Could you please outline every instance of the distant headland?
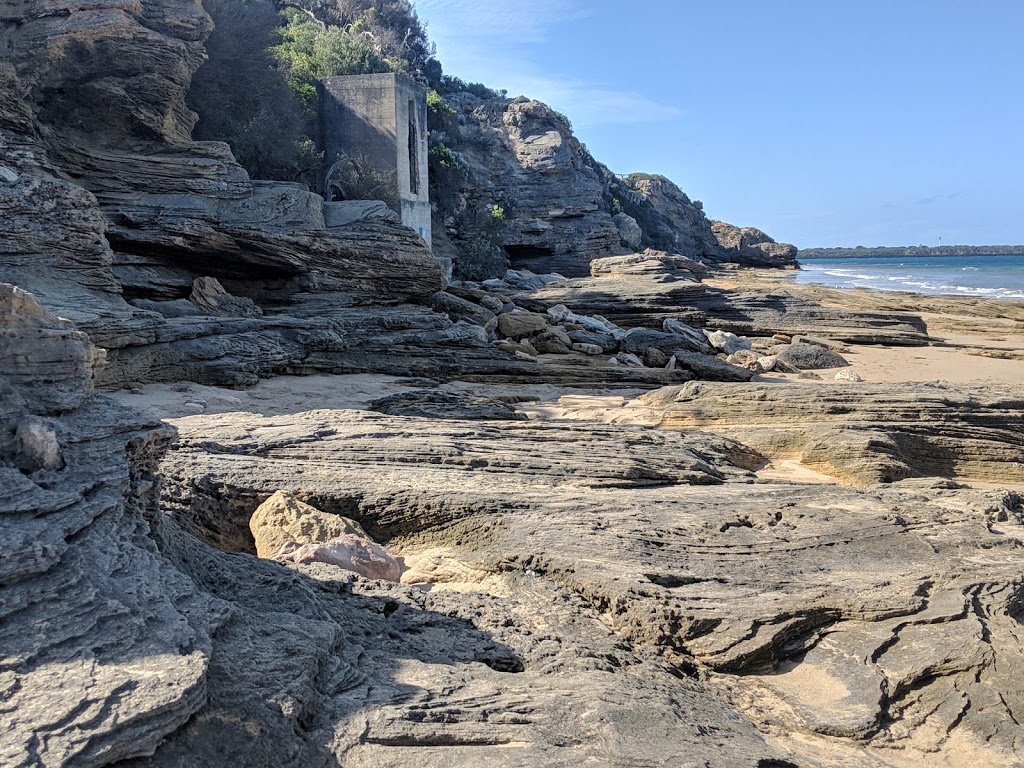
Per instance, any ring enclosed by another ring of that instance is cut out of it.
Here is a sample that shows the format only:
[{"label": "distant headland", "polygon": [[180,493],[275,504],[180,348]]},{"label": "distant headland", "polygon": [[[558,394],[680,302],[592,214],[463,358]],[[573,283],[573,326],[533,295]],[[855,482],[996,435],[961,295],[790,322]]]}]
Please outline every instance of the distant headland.
[{"label": "distant headland", "polygon": [[979,246],[961,245],[930,247],[922,246],[888,247],[821,248],[799,249],[798,260],[847,258],[875,258],[898,257],[1019,255],[1024,255],[1024,245]]}]

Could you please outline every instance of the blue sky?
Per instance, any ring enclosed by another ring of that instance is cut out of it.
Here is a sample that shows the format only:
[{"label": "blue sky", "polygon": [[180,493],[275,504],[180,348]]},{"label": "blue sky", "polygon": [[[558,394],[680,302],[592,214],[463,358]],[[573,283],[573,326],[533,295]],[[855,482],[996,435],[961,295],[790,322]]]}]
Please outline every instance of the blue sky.
[{"label": "blue sky", "polygon": [[595,157],[619,173],[642,171],[665,174],[703,204],[709,216],[760,228],[799,247],[931,244],[1022,244],[1024,234],[1024,0],[637,0],[414,0],[447,73],[542,100],[567,114]]}]

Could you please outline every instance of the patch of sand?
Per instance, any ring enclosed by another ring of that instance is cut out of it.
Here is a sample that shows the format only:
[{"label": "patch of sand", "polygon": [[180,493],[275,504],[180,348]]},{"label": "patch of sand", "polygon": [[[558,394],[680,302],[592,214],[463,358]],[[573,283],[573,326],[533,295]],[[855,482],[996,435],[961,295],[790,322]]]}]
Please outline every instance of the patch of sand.
[{"label": "patch of sand", "polygon": [[[1018,384],[1024,382],[1024,335],[1017,340],[1006,338],[1000,347],[980,346],[975,337],[949,337],[944,344],[924,347],[850,346],[843,354],[855,372],[867,382],[875,383],[898,382],[927,382],[942,381],[955,384],[973,383]],[[846,367],[814,371],[825,382],[835,383],[835,376]],[[792,374],[768,374],[764,379],[784,381],[797,381],[799,376]]]},{"label": "patch of sand", "polygon": [[423,385],[418,380],[371,374],[349,375],[318,374],[309,376],[283,376],[262,380],[249,389],[237,390],[185,382],[169,384],[148,384],[131,391],[123,390],[110,394],[124,403],[147,411],[163,419],[173,419],[196,415],[239,412],[255,413],[270,416],[324,409],[364,409],[373,400]]}]

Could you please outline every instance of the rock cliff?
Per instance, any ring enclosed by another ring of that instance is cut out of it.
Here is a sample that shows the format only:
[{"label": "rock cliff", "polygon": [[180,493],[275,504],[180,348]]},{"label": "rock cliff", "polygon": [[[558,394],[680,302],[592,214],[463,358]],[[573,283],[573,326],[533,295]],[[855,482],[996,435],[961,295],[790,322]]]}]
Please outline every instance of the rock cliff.
[{"label": "rock cliff", "polygon": [[[792,252],[758,232],[714,223],[674,185],[652,177],[617,178],[593,160],[556,113],[530,100],[456,98],[469,141],[464,154],[481,198],[509,203],[505,247],[518,264],[563,269],[575,278],[513,270],[482,282],[445,285],[440,266],[421,241],[376,205],[327,204],[300,186],[250,180],[222,144],[190,141],[191,116],[182,101],[211,25],[198,0],[26,0],[0,7],[0,721],[0,762],[5,766],[396,766],[700,765],[716,767],[1017,765],[1020,751],[1024,513],[1020,494],[990,484],[1021,484],[1022,389],[755,381],[765,360],[792,361],[838,343],[928,344],[928,327],[898,301],[864,300],[855,312],[780,290],[754,293],[707,286],[708,262],[787,264]],[[390,567],[384,582],[311,558],[259,559],[293,542],[314,548],[348,534]],[[361,398],[339,406],[340,377],[324,377],[319,391],[270,375],[372,372]],[[807,484],[772,475],[774,463],[797,462],[826,474]],[[169,410],[145,413],[127,403],[158,390],[169,393]],[[631,250],[670,239],[672,252]]]},{"label": "rock cliff", "polygon": [[[643,174],[619,177],[595,159],[575,136],[566,118],[543,103],[525,98],[485,100],[466,92],[449,98],[457,114],[460,128],[459,157],[466,167],[469,186],[460,192],[465,199],[482,200],[501,205],[509,220],[499,237],[512,267],[579,277],[588,275],[592,260],[652,247],[713,264],[723,262],[761,266],[794,266],[796,248],[777,244],[758,230],[742,229],[742,241],[720,235],[697,203],[665,177]],[[453,236],[463,235],[448,222],[440,222],[439,233],[450,229]]]}]

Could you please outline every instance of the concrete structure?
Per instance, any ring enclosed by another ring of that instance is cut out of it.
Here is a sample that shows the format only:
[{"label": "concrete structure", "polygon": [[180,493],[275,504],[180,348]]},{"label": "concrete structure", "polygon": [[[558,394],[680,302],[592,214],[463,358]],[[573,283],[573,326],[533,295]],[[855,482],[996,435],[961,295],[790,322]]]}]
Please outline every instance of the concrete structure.
[{"label": "concrete structure", "polygon": [[431,210],[428,188],[428,159],[426,87],[405,76],[389,73],[332,77],[321,81],[321,126],[326,156],[332,166],[325,193],[328,200],[345,199],[346,184],[337,180],[345,174],[344,165],[371,166],[379,173],[375,176],[382,186],[380,197],[396,208],[403,224],[413,229],[430,245],[431,241]]}]

